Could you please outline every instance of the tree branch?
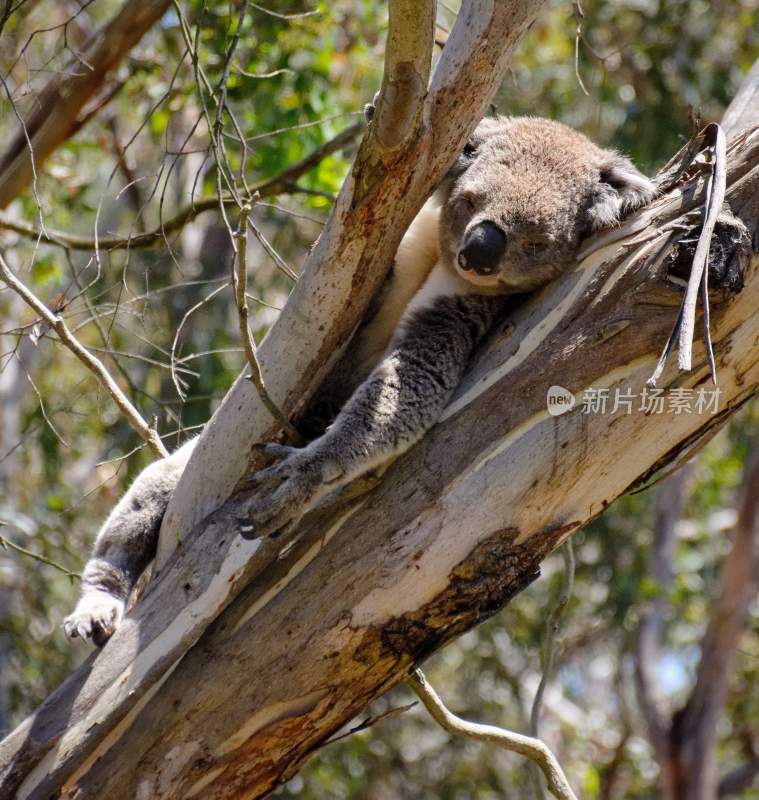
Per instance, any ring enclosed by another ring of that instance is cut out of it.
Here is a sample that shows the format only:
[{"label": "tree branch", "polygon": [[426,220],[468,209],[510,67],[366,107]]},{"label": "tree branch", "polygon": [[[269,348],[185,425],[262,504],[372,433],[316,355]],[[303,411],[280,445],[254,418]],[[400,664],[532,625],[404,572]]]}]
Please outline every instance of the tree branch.
[{"label": "tree branch", "polygon": [[450,733],[481,741],[493,743],[505,750],[515,752],[528,758],[538,766],[545,776],[549,790],[558,800],[577,800],[556,758],[544,742],[538,738],[525,736],[499,727],[467,721],[450,712],[437,694],[427,681],[422,671],[417,668],[411,673],[407,682],[420,699],[434,720],[444,729]]},{"label": "tree branch", "polygon": [[245,203],[241,211],[237,235],[238,243],[238,266],[235,283],[235,295],[239,321],[240,333],[250,371],[248,378],[254,385],[262,401],[272,416],[287,434],[292,443],[300,443],[300,436],[294,427],[272,400],[268,393],[264,384],[260,366],[258,362],[255,345],[249,325],[249,310],[247,302],[247,232],[251,208],[250,204]]},{"label": "tree branch", "polygon": [[[531,710],[530,719],[530,732],[532,736],[538,737],[540,717],[545,689],[553,676],[555,663],[555,647],[562,617],[571,597],[574,584],[575,572],[575,559],[572,541],[568,538],[561,547],[564,564],[561,584],[553,607],[548,615],[541,650],[541,666],[542,672]],[[533,772],[533,778],[538,797],[542,797],[542,791],[540,786],[539,773]]]},{"label": "tree branch", "polygon": [[635,664],[635,676],[639,706],[647,728],[649,738],[661,763],[667,759],[667,736],[670,713],[657,678],[663,617],[673,576],[672,561],[674,554],[676,526],[682,517],[693,475],[693,464],[686,464],[662,483],[657,494],[654,515],[653,534],[649,559],[649,568],[651,576],[657,585],[657,596],[641,616],[636,639]]},{"label": "tree branch", "polygon": [[718,787],[717,798],[724,798],[740,796],[744,790],[751,787],[752,783],[759,772],[759,756],[755,756],[749,761],[728,773],[720,779]]},{"label": "tree branch", "polygon": [[[205,211],[218,209],[220,199],[215,195],[196,199],[154,229],[146,232],[124,237],[98,237],[97,244],[92,237],[79,236],[47,228],[43,230],[27,223],[9,219],[0,215],[0,229],[5,229],[34,240],[43,241],[73,250],[93,251],[97,247],[103,250],[138,249],[158,246],[166,241],[166,236],[181,229]],[[301,192],[296,181],[325,158],[342,149],[355,140],[364,127],[361,122],[347,128],[303,159],[287,168],[278,175],[251,185],[250,190],[262,197]],[[226,205],[237,205],[232,195],[224,195],[221,201]]]},{"label": "tree branch", "polygon": [[722,122],[722,126],[728,138],[738,134],[745,129],[759,124],[759,59],[757,59],[743,80],[739,89],[725,113]]},{"label": "tree branch", "polygon": [[[79,59],[72,61],[38,93],[33,112],[25,121],[24,128],[11,142],[0,161],[0,208],[4,208],[28,186],[33,177],[34,167],[38,169],[48,156],[77,129],[79,113],[100,88],[110,74],[168,8],[170,0],[141,0],[141,2],[127,2],[116,17],[94,35],[83,49]],[[86,69],[80,69],[82,63],[87,65]]]},{"label": "tree branch", "polygon": [[754,437],[750,454],[745,466],[738,506],[738,519],[732,534],[732,545],[721,570],[718,595],[713,604],[708,626],[702,642],[696,682],[684,707],[675,717],[671,735],[680,757],[680,769],[686,770],[688,784],[699,787],[700,798],[714,797],[717,790],[716,742],[718,734],[718,724],[727,695],[736,648],[744,629],[750,603],[756,591],[759,570],[759,437]]},{"label": "tree branch", "polygon": [[[29,550],[0,535],[0,548],[5,549],[11,549],[44,565],[50,566],[64,574],[72,580],[81,580],[81,575],[77,573],[72,572],[65,567],[41,554]],[[0,526],[6,525],[6,522],[0,521]]]},{"label": "tree branch", "polygon": [[156,429],[145,421],[131,402],[121,390],[101,361],[86,349],[71,333],[62,317],[54,313],[27,288],[11,271],[4,258],[0,254],[0,279],[17,294],[57,333],[60,340],[96,377],[112,398],[133,430],[147,443],[158,457],[166,457],[168,453],[161,440]]}]

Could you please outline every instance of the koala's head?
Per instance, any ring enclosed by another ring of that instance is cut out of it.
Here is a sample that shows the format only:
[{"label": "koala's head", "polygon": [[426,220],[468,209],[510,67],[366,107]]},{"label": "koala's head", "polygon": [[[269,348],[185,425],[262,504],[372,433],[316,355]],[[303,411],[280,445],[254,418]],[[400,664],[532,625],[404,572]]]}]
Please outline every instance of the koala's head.
[{"label": "koala's head", "polygon": [[599,148],[583,135],[559,123],[539,118],[501,118],[482,120],[441,187],[440,246],[443,259],[465,279],[481,287],[511,293],[529,292],[549,282],[571,263],[583,238],[595,229],[616,223],[624,213],[646,204],[655,194],[654,185],[631,162],[613,151]]}]

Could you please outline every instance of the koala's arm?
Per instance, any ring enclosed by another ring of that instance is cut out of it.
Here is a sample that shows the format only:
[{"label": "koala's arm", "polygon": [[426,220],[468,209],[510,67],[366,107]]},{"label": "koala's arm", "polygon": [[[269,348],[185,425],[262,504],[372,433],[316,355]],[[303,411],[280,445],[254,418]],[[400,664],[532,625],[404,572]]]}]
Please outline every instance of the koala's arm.
[{"label": "koala's arm", "polygon": [[141,574],[155,555],[159,530],[167,505],[198,439],[191,439],[168,457],[155,462],[143,470],[107,518],[96,538],[91,556],[83,571],[81,595],[75,610],[64,622],[64,630],[69,637],[93,638],[96,644],[102,644],[113,632],[120,622],[130,593]]},{"label": "koala's arm", "polygon": [[487,331],[504,303],[504,298],[478,295],[440,296],[424,308],[412,312],[403,322],[386,355],[354,393],[326,433],[302,449],[273,445],[264,446],[263,450],[281,461],[255,474],[249,482],[258,489],[246,512],[248,519],[243,526],[244,536],[265,535],[300,517],[324,495],[407,450],[437,421],[459,383],[475,347]]}]

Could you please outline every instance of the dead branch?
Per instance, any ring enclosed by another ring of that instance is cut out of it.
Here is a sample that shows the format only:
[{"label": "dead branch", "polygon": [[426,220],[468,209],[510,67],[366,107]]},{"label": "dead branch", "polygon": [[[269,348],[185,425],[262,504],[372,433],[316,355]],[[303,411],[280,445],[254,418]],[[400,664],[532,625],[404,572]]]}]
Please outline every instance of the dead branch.
[{"label": "dead branch", "polygon": [[720,124],[712,123],[696,137],[702,142],[709,159],[705,164],[709,171],[706,179],[704,203],[704,220],[693,259],[686,291],[673,329],[667,340],[655,369],[647,384],[654,389],[665,367],[676,340],[678,341],[678,366],[681,371],[690,371],[692,363],[692,351],[697,301],[700,289],[703,304],[704,336],[713,384],[717,384],[716,366],[711,342],[710,329],[707,260],[716,223],[724,202],[726,174],[726,139]]},{"label": "dead branch", "polygon": [[706,187],[704,221],[698,241],[691,268],[691,274],[683,303],[682,322],[679,338],[678,366],[681,371],[690,371],[692,364],[692,349],[696,312],[696,306],[700,287],[704,304],[705,339],[713,382],[717,383],[716,370],[708,326],[709,320],[707,278],[708,272],[706,268],[712,237],[717,220],[723,206],[726,188],[726,138],[720,125],[713,123],[704,131],[704,137],[710,144],[711,152],[710,171]]}]

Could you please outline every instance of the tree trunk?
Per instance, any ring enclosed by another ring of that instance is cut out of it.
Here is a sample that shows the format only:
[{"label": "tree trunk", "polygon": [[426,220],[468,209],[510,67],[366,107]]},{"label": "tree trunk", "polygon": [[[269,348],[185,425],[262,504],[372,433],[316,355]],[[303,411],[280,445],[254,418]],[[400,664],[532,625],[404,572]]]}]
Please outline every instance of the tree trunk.
[{"label": "tree trunk", "polygon": [[719,722],[723,712],[736,651],[746,623],[750,603],[757,589],[757,569],[759,562],[759,439],[755,439],[754,447],[746,464],[739,506],[738,520],[732,533],[731,549],[722,568],[718,593],[713,604],[710,621],[703,641],[695,685],[685,705],[673,716],[664,751],[660,757],[664,773],[668,800],[715,800],[718,794],[719,775],[716,748]]}]

